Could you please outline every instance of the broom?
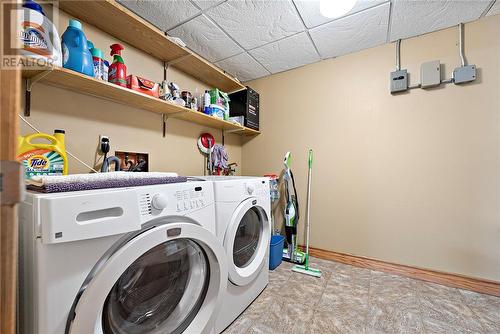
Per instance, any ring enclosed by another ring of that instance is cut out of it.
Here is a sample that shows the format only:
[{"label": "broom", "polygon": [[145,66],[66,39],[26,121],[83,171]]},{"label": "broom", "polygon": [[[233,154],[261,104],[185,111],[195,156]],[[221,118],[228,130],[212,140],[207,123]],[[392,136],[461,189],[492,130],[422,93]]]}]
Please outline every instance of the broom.
[{"label": "broom", "polygon": [[304,265],[296,265],[292,267],[292,271],[316,277],[321,277],[321,270],[312,268],[309,267],[309,249],[310,227],[310,206],[311,194],[312,172],[313,152],[311,148],[309,151],[308,164],[309,169],[308,170],[307,200],[306,230],[306,248],[305,261]]}]

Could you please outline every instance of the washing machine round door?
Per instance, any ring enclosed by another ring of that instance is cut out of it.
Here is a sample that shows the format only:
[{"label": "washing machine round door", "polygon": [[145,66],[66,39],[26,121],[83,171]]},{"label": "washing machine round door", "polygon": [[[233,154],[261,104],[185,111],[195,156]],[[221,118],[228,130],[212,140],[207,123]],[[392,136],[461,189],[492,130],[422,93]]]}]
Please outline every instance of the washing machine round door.
[{"label": "washing machine round door", "polygon": [[228,225],[224,238],[224,244],[228,258],[228,272],[230,281],[236,285],[243,286],[251,282],[260,272],[261,268],[265,265],[270,241],[270,222],[265,210],[268,205],[262,198],[247,198],[235,210]]},{"label": "washing machine round door", "polygon": [[146,333],[150,334],[171,333],[210,333],[213,329],[215,318],[220,307],[227,282],[227,268],[224,250],[213,233],[191,222],[164,222],[137,233],[132,237],[119,241],[119,247],[103,257],[93,270],[82,287],[68,320],[67,333],[132,334]]}]

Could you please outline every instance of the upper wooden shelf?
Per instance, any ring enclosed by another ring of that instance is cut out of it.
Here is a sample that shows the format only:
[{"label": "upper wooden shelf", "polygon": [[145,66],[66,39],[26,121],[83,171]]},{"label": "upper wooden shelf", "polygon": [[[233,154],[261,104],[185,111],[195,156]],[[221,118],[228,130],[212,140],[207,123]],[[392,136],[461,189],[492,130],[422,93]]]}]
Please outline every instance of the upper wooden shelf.
[{"label": "upper wooden shelf", "polygon": [[241,83],[198,55],[186,48],[182,47],[171,41],[166,37],[165,33],[123,6],[113,0],[81,1],[63,0],[58,3],[60,9],[77,18],[100,29],[109,34],[159,59],[204,82],[225,92],[231,92],[241,90],[245,88]]},{"label": "upper wooden shelf", "polygon": [[164,114],[168,117],[176,118],[217,129],[228,130],[235,133],[246,136],[259,134],[259,132],[254,130],[248,129],[240,125],[213,117],[194,110],[190,109],[126,88],[121,87],[117,85],[90,77],[80,73],[68,69],[57,67],[48,67],[35,70],[28,68],[23,71],[23,77],[77,92],[109,100],[122,104],[157,113]]},{"label": "upper wooden shelf", "polygon": [[255,136],[260,134],[261,133],[260,131],[245,127],[244,127],[242,131],[238,133],[244,136]]}]

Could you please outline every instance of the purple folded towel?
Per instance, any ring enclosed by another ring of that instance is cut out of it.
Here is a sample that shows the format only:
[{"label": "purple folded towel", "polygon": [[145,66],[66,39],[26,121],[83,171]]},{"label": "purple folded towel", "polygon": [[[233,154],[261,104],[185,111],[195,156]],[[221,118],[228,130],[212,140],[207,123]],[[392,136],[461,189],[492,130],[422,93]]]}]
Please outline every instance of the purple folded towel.
[{"label": "purple folded towel", "polygon": [[102,177],[94,179],[79,180],[78,178],[70,178],[63,182],[44,182],[40,185],[28,184],[28,189],[39,192],[48,193],[64,192],[90,190],[101,189],[127,187],[153,185],[187,182],[187,177],[181,176],[167,176],[153,175],[150,177],[133,177],[132,173],[126,173],[131,177],[123,178],[111,178],[107,179]]}]

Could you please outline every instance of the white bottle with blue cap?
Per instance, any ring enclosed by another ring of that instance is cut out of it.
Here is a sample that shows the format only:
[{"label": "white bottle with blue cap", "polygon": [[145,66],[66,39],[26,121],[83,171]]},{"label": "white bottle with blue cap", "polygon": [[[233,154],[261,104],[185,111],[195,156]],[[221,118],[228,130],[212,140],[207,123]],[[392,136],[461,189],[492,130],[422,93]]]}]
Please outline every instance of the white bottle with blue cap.
[{"label": "white bottle with blue cap", "polygon": [[[21,45],[20,50],[20,54],[29,58],[40,60],[44,60],[47,65],[62,66],[61,44],[56,27],[46,16],[41,6],[37,3],[30,0],[23,1],[23,8],[17,17],[17,36],[19,36]],[[41,64],[38,60],[36,64]]]}]

